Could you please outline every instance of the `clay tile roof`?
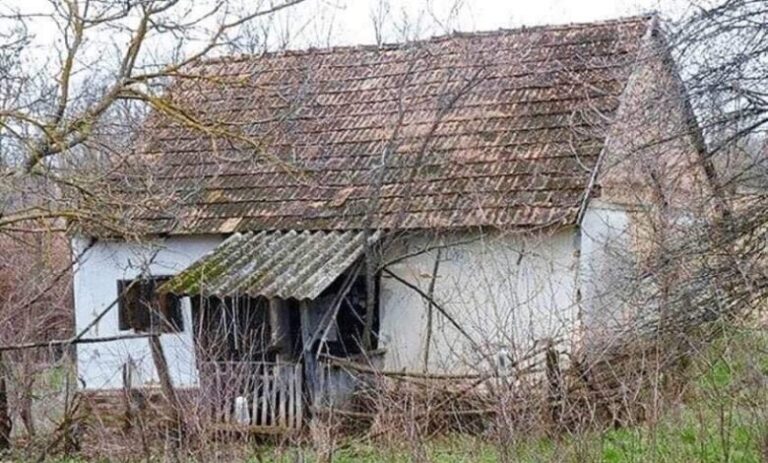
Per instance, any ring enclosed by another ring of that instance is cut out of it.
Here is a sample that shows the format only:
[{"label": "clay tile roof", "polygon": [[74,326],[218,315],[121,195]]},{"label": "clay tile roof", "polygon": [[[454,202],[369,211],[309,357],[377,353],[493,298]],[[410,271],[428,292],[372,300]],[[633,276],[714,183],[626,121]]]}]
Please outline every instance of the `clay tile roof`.
[{"label": "clay tile roof", "polygon": [[414,43],[377,47],[346,47],[217,59],[196,64],[171,86],[170,97],[193,120],[204,121],[208,128],[204,134],[184,123],[157,116],[150,117],[139,149],[156,161],[157,180],[177,192],[178,203],[162,212],[140,217],[177,233],[198,233],[288,229],[330,230],[360,229],[368,222],[379,228],[424,228],[486,226],[509,227],[540,227],[573,223],[612,117],[652,18],[646,16],[586,24],[455,34]]}]

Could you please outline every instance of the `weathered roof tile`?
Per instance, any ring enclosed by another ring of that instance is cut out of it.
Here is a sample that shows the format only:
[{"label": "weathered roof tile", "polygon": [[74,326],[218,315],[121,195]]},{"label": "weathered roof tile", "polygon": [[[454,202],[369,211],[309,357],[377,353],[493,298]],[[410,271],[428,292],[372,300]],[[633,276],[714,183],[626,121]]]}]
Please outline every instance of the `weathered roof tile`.
[{"label": "weathered roof tile", "polygon": [[649,22],[648,16],[589,24],[454,35],[413,43],[376,48],[350,47],[221,59],[199,63],[185,74],[203,76],[177,79],[169,96],[196,117],[222,130],[206,134],[154,114],[149,120],[140,146],[143,154],[157,154],[156,178],[172,190],[184,192],[183,199],[163,214],[145,213],[140,218],[176,234],[281,229],[360,229],[374,203],[373,225],[382,228],[404,228],[490,226],[542,227],[573,222],[627,79]]}]

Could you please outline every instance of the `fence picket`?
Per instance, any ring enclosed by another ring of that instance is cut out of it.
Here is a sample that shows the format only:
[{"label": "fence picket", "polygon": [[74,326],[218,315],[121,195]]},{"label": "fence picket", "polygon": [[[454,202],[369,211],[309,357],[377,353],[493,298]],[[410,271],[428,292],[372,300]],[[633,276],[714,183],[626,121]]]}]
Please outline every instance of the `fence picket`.
[{"label": "fence picket", "polygon": [[302,426],[303,417],[302,376],[302,366],[298,363],[238,362],[204,362],[200,367],[201,396],[207,401],[206,408],[211,411],[209,415],[214,422],[234,424],[237,418],[234,412],[237,397],[243,397],[251,401],[245,406],[250,410],[249,417],[250,425],[291,429],[296,429]]}]

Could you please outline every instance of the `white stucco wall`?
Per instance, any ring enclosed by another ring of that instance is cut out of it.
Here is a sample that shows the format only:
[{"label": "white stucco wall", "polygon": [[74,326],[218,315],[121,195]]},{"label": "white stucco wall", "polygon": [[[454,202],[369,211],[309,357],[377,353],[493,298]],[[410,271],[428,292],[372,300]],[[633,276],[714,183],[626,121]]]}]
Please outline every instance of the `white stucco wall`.
[{"label": "white stucco wall", "polygon": [[585,334],[583,342],[584,347],[589,348],[604,346],[619,334],[621,329],[627,327],[627,319],[632,316],[632,299],[639,289],[636,271],[636,259],[633,234],[637,229],[633,229],[632,216],[625,207],[594,200],[584,215],[581,230],[581,254],[579,276],[581,292],[581,314]]},{"label": "white stucco wall", "polygon": [[[550,338],[562,340],[565,349],[583,346],[584,329],[588,340],[597,338],[619,313],[623,273],[616,270],[626,264],[619,255],[630,248],[629,219],[625,209],[593,201],[585,215],[581,230],[571,228],[552,233],[528,234],[505,232],[468,232],[451,235],[411,235],[387,253],[385,261],[415,254],[386,268],[427,293],[437,251],[424,248],[443,246],[434,289],[434,300],[463,327],[471,340],[457,330],[438,309],[433,309],[433,327],[429,350],[428,371],[436,372],[488,371],[502,351],[514,354],[528,351],[536,342]],[[171,237],[151,244],[140,245],[121,242],[99,242],[90,249],[76,267],[74,282],[77,330],[81,330],[117,297],[117,280],[136,278],[147,266],[151,275],[171,275],[179,272],[221,242],[220,236]],[[386,349],[383,368],[422,371],[424,367],[428,303],[419,293],[383,272],[380,288],[380,345]],[[156,378],[147,339],[136,339],[78,346],[78,373],[88,389],[122,388],[122,366],[129,361],[135,365],[134,384],[154,384]],[[161,335],[172,378],[177,386],[194,386],[197,382],[189,303],[184,300],[184,333]],[[117,311],[114,307],[86,336],[100,337],[131,333],[118,331]],[[84,247],[84,242],[75,240],[75,253]]]},{"label": "white stucco wall", "polygon": [[[535,341],[547,338],[568,339],[574,331],[577,315],[575,283],[577,262],[575,229],[570,229],[540,236],[505,233],[466,234],[443,239],[463,243],[443,249],[433,297],[467,332],[472,339],[468,340],[435,309],[428,367],[431,372],[457,372],[489,369],[500,351],[525,352]],[[387,349],[384,368],[421,371],[424,366],[424,354],[426,347],[427,301],[415,291],[385,273],[381,280],[380,299],[381,320],[380,333],[382,344]],[[413,283],[426,293],[431,279],[436,251],[428,251],[388,267],[393,273]],[[438,243],[437,239],[424,236],[409,241],[403,247],[390,253],[388,260]]]},{"label": "white stucco wall", "polygon": [[[145,268],[153,275],[169,275],[177,273],[221,242],[221,236],[193,236],[189,237],[173,237],[150,244],[140,245],[121,242],[99,242],[86,252],[75,268],[74,279],[74,290],[77,333],[85,328],[91,321],[117,298],[117,280],[136,278]],[[147,339],[132,339],[96,344],[78,345],[77,352],[78,375],[87,389],[106,389],[122,387],[122,366],[127,362],[132,362],[135,366],[133,381],[135,385],[150,385],[157,381]],[[197,380],[192,337],[191,311],[187,299],[183,299],[184,332],[160,335],[161,341],[168,361],[170,374],[176,386],[182,387],[195,385]],[[103,337],[131,333],[131,331],[120,331],[118,327],[118,313],[116,305],[87,333],[85,337]],[[85,246],[85,241],[76,238],[73,250],[77,256]]]}]

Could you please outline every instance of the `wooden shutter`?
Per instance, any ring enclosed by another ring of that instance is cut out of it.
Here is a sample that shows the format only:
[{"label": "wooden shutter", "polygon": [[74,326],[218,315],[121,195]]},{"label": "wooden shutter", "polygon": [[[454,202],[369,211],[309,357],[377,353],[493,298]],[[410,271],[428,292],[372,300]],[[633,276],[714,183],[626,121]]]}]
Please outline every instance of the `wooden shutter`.
[{"label": "wooden shutter", "polygon": [[183,318],[180,301],[178,297],[172,294],[155,294],[155,301],[158,319],[157,322],[158,327],[161,332],[178,332],[183,331]]},{"label": "wooden shutter", "polygon": [[161,277],[136,280],[121,280],[117,281],[118,297],[118,322],[120,331],[132,329],[141,332],[178,332],[183,331],[183,315],[181,309],[180,299],[174,294],[156,294],[156,288],[169,277]]},{"label": "wooden shutter", "polygon": [[132,319],[132,328],[137,331],[146,332],[150,331],[152,325],[151,320],[152,288],[148,279],[140,279],[129,292],[136,295],[131,298],[136,301]]},{"label": "wooden shutter", "polygon": [[117,285],[118,293],[118,326],[120,330],[127,330],[132,329],[138,331],[147,331],[150,327],[150,313],[145,296],[146,292],[146,280],[132,281],[134,280],[119,280]]},{"label": "wooden shutter", "polygon": [[125,292],[130,282],[123,280],[117,280],[118,302],[118,318],[119,330],[128,330],[132,328],[130,320],[131,317],[130,312],[130,303]]}]

